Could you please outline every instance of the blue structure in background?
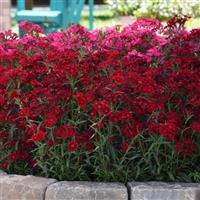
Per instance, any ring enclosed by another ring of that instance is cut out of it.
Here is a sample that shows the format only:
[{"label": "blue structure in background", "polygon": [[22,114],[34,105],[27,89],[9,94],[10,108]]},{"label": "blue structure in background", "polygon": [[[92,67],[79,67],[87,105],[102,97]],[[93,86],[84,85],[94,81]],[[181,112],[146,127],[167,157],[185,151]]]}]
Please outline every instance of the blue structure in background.
[{"label": "blue structure in background", "polygon": [[[68,27],[72,24],[79,24],[80,20],[81,13],[83,9],[85,2],[85,0],[50,0],[50,10],[46,11],[32,10],[26,10],[26,0],[17,0],[17,4],[18,10],[16,14],[16,19],[18,22],[26,20],[29,21],[33,22],[38,24],[44,28],[46,34],[55,31],[59,28],[63,28],[64,29]],[[94,4],[94,0],[89,0],[89,29],[92,30],[93,28],[93,23],[94,19],[93,14]]]}]

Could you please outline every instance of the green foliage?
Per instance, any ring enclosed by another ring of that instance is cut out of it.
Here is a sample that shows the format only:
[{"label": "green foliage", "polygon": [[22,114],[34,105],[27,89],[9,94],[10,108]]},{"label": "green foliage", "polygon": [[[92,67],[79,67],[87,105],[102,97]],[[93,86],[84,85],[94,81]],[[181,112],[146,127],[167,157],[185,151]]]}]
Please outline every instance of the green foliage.
[{"label": "green foliage", "polygon": [[197,158],[192,158],[192,156],[184,157],[178,159],[177,154],[173,149],[173,147],[169,141],[167,141],[161,136],[152,135],[147,137],[146,133],[141,133],[136,137],[132,139],[131,146],[124,155],[124,153],[116,152],[110,144],[108,138],[114,134],[105,132],[97,134],[100,138],[96,145],[96,149],[90,153],[88,152],[78,151],[74,153],[67,152],[65,143],[53,146],[50,149],[46,144],[38,143],[38,147],[34,153],[37,164],[36,171],[41,172],[36,174],[41,176],[57,178],[59,180],[74,180],[107,181],[118,181],[126,183],[128,181],[134,180],[143,181],[152,181],[150,180],[159,181],[179,181],[192,182],[190,181],[199,182],[200,180],[200,173],[198,172],[191,173],[191,169],[193,169],[197,163],[195,162],[191,162],[191,160],[197,160]]},{"label": "green foliage", "polygon": [[200,170],[198,171],[196,171],[189,173],[189,176],[196,182],[200,182]]}]

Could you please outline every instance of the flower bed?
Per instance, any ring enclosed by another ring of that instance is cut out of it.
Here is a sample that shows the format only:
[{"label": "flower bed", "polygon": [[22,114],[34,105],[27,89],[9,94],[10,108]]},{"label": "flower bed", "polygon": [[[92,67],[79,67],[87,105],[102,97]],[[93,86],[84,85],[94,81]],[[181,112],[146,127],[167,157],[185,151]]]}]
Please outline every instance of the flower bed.
[{"label": "flower bed", "polygon": [[185,18],[175,17],[169,21],[167,26],[163,28],[159,21],[147,19],[139,20],[123,29],[118,26],[101,30],[89,31],[80,26],[74,26],[62,32],[51,33],[47,36],[41,35],[42,29],[28,22],[22,22],[21,27],[27,34],[21,39],[9,31],[0,35],[0,168],[10,173],[31,174],[65,180],[119,181],[124,182],[135,180],[145,181],[152,180],[177,181],[200,181],[200,169],[199,165],[200,149],[200,72],[199,68],[200,30],[196,29],[189,32],[184,29]]}]

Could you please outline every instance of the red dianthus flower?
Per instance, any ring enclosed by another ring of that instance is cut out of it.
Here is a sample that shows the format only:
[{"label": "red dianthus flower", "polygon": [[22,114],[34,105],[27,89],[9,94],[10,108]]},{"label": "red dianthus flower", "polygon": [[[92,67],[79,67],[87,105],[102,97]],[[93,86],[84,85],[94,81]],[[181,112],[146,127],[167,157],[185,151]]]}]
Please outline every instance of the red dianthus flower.
[{"label": "red dianthus flower", "polygon": [[126,152],[128,150],[129,144],[127,143],[124,143],[120,144],[120,149],[122,152]]},{"label": "red dianthus flower", "polygon": [[53,126],[57,121],[57,118],[55,114],[53,113],[48,113],[46,116],[45,125],[49,127]]},{"label": "red dianthus flower", "polygon": [[69,125],[61,125],[61,126],[56,128],[55,132],[55,136],[58,138],[62,139],[71,138],[75,137],[75,128]]},{"label": "red dianthus flower", "polygon": [[70,141],[69,143],[68,141],[67,148],[69,152],[75,152],[78,148],[78,142],[74,141]]},{"label": "red dianthus flower", "polygon": [[37,133],[32,136],[32,140],[36,142],[40,142],[44,140],[46,137],[46,133],[41,130],[40,129]]}]

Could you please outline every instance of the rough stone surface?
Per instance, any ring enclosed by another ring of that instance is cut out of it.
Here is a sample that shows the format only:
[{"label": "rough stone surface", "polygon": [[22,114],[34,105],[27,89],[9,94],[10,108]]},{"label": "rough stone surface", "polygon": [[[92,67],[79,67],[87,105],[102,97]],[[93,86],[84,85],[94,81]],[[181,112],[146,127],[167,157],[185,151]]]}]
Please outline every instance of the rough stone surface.
[{"label": "rough stone surface", "polygon": [[128,187],[130,192],[131,200],[200,200],[200,184],[190,183],[173,183],[153,182],[139,183],[141,182],[132,182],[128,184]]},{"label": "rough stone surface", "polygon": [[9,175],[8,175],[3,175],[5,176],[0,176],[0,200],[44,200],[46,188],[49,185],[56,182],[56,180],[54,179],[50,179],[32,176]]},{"label": "rough stone surface", "polygon": [[128,200],[128,196],[127,189],[123,184],[115,183],[107,183],[87,182],[68,182],[64,181],[62,182],[58,182],[49,186],[47,189],[46,194],[45,200]]}]

